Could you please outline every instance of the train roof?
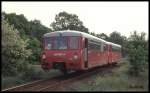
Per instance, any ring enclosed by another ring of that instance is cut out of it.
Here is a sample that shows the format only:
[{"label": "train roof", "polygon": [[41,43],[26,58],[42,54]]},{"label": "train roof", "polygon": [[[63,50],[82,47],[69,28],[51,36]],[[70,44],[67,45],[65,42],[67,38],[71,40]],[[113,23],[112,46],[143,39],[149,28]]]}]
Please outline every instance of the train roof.
[{"label": "train roof", "polygon": [[89,39],[92,40],[102,42],[106,42],[104,43],[108,42],[104,40],[99,38],[86,33],[78,31],[72,30],[64,30],[62,31],[57,31],[44,34],[44,37],[51,37],[56,36],[60,36],[60,34],[63,36],[81,36]]},{"label": "train roof", "polygon": [[117,47],[122,47],[120,45],[110,42],[104,40],[99,38],[86,33],[78,31],[72,30],[64,30],[62,31],[57,31],[44,34],[44,37],[51,37],[56,36],[60,36],[60,34],[63,36],[81,36],[89,39],[92,40],[100,42],[103,42],[107,44],[110,44]]},{"label": "train roof", "polygon": [[105,42],[108,44],[112,45],[113,46],[120,47],[121,49],[121,45],[110,42]]}]

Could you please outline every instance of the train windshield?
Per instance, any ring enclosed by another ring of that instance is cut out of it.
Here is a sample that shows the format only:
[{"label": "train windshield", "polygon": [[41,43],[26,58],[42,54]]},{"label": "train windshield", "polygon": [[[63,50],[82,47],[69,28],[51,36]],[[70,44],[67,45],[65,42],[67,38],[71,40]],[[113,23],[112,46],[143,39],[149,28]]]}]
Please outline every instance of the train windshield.
[{"label": "train windshield", "polygon": [[48,37],[46,38],[45,39],[45,48],[50,50],[51,49],[67,49],[68,48],[67,43],[67,37]]},{"label": "train windshield", "polygon": [[62,37],[47,37],[44,39],[45,43],[45,49],[51,50],[52,49],[60,49],[58,50],[65,49],[78,49],[78,42],[79,38],[78,40],[79,37],[71,37],[66,36]]},{"label": "train windshield", "polygon": [[79,37],[70,37],[69,42],[69,48],[72,49],[78,49],[79,41]]}]

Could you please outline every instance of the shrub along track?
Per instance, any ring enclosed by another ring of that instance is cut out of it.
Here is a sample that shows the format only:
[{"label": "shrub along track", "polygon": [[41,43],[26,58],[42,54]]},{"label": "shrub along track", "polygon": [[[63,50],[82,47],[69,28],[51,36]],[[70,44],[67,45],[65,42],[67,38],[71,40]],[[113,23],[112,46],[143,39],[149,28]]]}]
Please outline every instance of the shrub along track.
[{"label": "shrub along track", "polygon": [[68,85],[67,86],[71,83],[82,79],[87,79],[89,76],[94,75],[98,73],[102,74],[100,75],[111,73],[111,70],[116,67],[120,66],[123,63],[119,63],[116,65],[107,65],[99,67],[94,68],[86,71],[75,72],[65,75],[63,75],[59,76],[44,80],[40,80],[26,84],[11,88],[9,88],[1,91],[59,91],[61,90],[57,90],[61,87],[64,86]]}]

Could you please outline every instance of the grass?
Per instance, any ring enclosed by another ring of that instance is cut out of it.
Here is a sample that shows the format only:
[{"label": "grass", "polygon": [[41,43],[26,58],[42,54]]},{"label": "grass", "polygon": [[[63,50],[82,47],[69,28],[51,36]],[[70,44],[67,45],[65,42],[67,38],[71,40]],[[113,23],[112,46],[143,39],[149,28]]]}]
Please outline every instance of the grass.
[{"label": "grass", "polygon": [[24,73],[20,73],[16,76],[10,77],[2,77],[2,84],[1,88],[4,89],[15,86],[29,82],[30,82],[41,79],[46,79],[52,77],[57,76],[61,74],[62,73],[57,70],[51,70],[46,72],[39,66],[41,65],[32,65],[31,68],[32,69],[30,69]]},{"label": "grass", "polygon": [[[128,72],[129,64],[127,61],[124,61],[120,67],[116,67],[111,70],[111,73],[107,73],[103,75],[100,74],[100,73],[89,77],[87,80],[80,80],[76,82],[72,83],[72,85],[69,85],[66,89],[66,90],[73,91],[148,91],[148,67],[149,66],[145,67],[145,71],[141,73],[141,75],[137,77],[130,76],[127,72]],[[23,74],[18,74],[18,76],[12,77],[2,77],[2,89],[8,88],[14,86],[22,84],[39,79],[45,79],[56,76],[62,74],[62,73],[56,70],[51,70],[48,72],[43,71],[39,65],[35,65],[28,71],[27,72],[29,73]]]},{"label": "grass", "polygon": [[17,77],[2,77],[2,89],[7,88],[12,86],[21,84],[25,82],[25,81],[20,79],[19,76],[15,76]]},{"label": "grass", "polygon": [[87,80],[85,81],[75,82],[70,88],[70,90],[77,91],[148,91],[148,68],[145,69],[145,72],[142,72],[140,76],[136,77],[131,76],[126,72],[128,72],[128,68],[129,66],[128,62],[124,62],[120,67],[117,67],[112,69],[112,73],[108,73],[102,76],[103,75],[98,74],[94,76],[91,76],[88,82]]}]

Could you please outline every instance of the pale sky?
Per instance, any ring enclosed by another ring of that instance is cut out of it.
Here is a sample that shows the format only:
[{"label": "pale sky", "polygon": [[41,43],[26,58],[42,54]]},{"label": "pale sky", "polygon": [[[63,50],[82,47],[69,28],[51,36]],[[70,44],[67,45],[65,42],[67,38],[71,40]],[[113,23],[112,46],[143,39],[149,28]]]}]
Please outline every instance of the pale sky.
[{"label": "pale sky", "polygon": [[69,13],[76,14],[83,23],[84,26],[88,28],[90,32],[95,32],[96,34],[100,33],[104,33],[108,35],[112,32],[115,31],[117,31],[121,33],[121,35],[129,36],[129,34],[135,30],[139,33],[143,31],[147,34],[146,37],[147,39],[148,37],[148,11],[148,2],[80,2],[53,2],[5,2],[3,0],[2,5],[2,11],[6,11],[4,12],[9,13],[23,14],[29,21],[32,20],[36,19],[41,21],[42,24],[50,28],[50,24],[55,20],[55,15],[59,13],[60,12],[65,11]]}]

